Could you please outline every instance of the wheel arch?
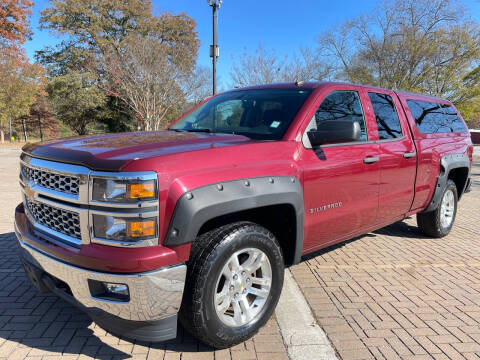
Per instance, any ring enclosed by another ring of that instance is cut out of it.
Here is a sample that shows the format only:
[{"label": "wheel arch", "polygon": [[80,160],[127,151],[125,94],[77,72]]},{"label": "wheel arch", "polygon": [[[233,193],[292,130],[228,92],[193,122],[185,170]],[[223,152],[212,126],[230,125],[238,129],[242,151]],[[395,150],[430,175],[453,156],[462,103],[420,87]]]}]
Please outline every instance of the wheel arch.
[{"label": "wheel arch", "polygon": [[451,169],[448,175],[448,179],[449,179],[453,180],[457,188],[458,199],[460,199],[464,192],[465,188],[467,184],[469,173],[469,168],[467,167],[459,167],[457,168]]},{"label": "wheel arch", "polygon": [[437,179],[434,193],[428,207],[422,212],[429,212],[434,210],[439,206],[444,187],[450,178],[455,184],[457,188],[458,199],[460,199],[466,187],[470,170],[470,160],[466,154],[449,154],[442,156],[440,163],[440,173]]},{"label": "wheel arch", "polygon": [[227,223],[242,220],[251,221],[265,227],[275,235],[281,245],[287,265],[297,264],[300,260],[303,244],[304,216],[304,207],[302,187],[298,179],[290,176],[272,176],[237,180],[213,184],[191,190],[183,194],[177,202],[164,242],[168,246],[174,246],[193,242],[200,234]]}]

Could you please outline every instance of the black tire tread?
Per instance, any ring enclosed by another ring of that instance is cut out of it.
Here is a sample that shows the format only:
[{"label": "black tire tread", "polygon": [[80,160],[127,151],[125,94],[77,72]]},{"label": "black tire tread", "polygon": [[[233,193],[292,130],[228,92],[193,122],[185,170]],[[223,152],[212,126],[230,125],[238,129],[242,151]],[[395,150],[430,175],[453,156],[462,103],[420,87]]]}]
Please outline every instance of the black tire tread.
[{"label": "black tire tread", "polygon": [[[426,235],[435,238],[441,238],[448,235],[453,225],[453,221],[449,229],[446,231],[443,229],[440,223],[440,218],[441,204],[439,204],[437,208],[433,211],[424,213],[417,213],[417,224],[421,231]],[[452,179],[448,179],[444,191],[445,192],[450,186],[454,192],[455,201],[458,201],[458,197],[457,190],[456,186]],[[456,213],[456,206],[455,211]]]},{"label": "black tire tread", "polygon": [[184,296],[181,309],[180,308],[179,318],[184,328],[195,337],[204,343],[219,348],[226,348],[250,338],[253,334],[247,334],[242,338],[229,339],[221,342],[217,339],[213,342],[211,338],[204,328],[203,309],[204,304],[201,300],[203,288],[202,284],[205,284],[207,275],[207,269],[212,267],[216,257],[212,256],[215,252],[217,247],[222,244],[222,241],[231,234],[240,231],[255,228],[256,231],[263,233],[276,242],[275,237],[266,229],[252,222],[243,221],[225,225],[205,233],[200,236],[192,243],[190,257],[188,264]]}]

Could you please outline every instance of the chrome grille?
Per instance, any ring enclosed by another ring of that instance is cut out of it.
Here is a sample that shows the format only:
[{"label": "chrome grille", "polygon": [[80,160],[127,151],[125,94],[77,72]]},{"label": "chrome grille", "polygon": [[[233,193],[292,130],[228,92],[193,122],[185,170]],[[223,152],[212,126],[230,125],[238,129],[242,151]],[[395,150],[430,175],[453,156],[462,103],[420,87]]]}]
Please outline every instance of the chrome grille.
[{"label": "chrome grille", "polygon": [[79,180],[77,177],[60,174],[34,168],[29,167],[23,164],[21,166],[21,170],[24,177],[27,181],[33,181],[40,186],[53,190],[57,191],[71,194],[78,195],[79,191]]},{"label": "chrome grille", "polygon": [[81,239],[81,235],[79,214],[77,213],[54,207],[46,204],[25,199],[25,202],[31,215],[35,221],[44,226],[74,238]]}]

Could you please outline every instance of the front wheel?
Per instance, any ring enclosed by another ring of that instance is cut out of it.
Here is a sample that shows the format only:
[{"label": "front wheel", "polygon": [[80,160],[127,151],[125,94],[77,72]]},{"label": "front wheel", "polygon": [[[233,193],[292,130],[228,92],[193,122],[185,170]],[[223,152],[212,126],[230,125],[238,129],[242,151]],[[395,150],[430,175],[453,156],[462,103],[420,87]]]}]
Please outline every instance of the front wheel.
[{"label": "front wheel", "polygon": [[191,258],[188,265],[187,278],[180,317],[183,326],[196,337],[205,343],[216,348],[230,347],[246,340],[255,334],[270,318],[277,304],[283,284],[284,264],[281,248],[273,234],[265,228],[251,222],[241,222],[223,226],[200,236],[192,245]]},{"label": "front wheel", "polygon": [[452,180],[448,180],[443,192],[440,203],[436,210],[426,213],[417,213],[417,223],[422,232],[429,236],[440,238],[449,234],[453,225],[456,216],[458,197],[457,188],[455,184]]}]

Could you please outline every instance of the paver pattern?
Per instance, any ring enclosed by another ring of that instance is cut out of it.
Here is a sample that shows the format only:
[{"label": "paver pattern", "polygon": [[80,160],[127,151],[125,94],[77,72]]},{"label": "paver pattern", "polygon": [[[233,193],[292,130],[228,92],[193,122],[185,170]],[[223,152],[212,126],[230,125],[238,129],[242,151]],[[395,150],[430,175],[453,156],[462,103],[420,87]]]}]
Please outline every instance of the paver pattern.
[{"label": "paver pattern", "polygon": [[341,359],[480,359],[480,162],[477,158],[472,174],[474,181],[472,192],[465,195],[459,204],[456,222],[450,235],[441,239],[433,239],[423,236],[417,228],[414,217],[317,253],[307,261],[293,267],[291,271],[309,304],[319,324],[324,329]]},{"label": "paver pattern", "polygon": [[19,150],[0,146],[0,334],[0,359],[85,359],[92,358],[104,360],[113,359],[164,359],[221,360],[225,359],[242,360],[256,359],[261,360],[284,360],[288,359],[285,347],[275,318],[271,319],[265,327],[251,340],[230,349],[218,351],[201,344],[180,328],[178,338],[168,342],[156,344],[130,341],[111,335],[92,322],[88,316],[71,305],[51,294],[40,294],[31,286],[26,277],[17,257],[17,245],[13,229],[13,216],[15,207],[21,200],[18,182],[18,164]]},{"label": "paver pattern", "polygon": [[[474,178],[473,191],[462,198],[453,232],[448,237],[441,239],[426,238],[416,229],[415,217],[314,254],[305,262],[290,269],[318,321],[331,341],[341,359],[480,359],[480,161],[471,173]],[[154,344],[134,342],[111,335],[92,323],[87,315],[52,294],[38,294],[30,285],[17,259],[17,246],[13,230],[13,210],[21,200],[18,184],[18,149],[0,148],[0,288],[0,359],[82,359],[86,358],[111,359],[147,358],[152,359],[260,359],[277,360],[288,359],[275,317],[253,339],[231,349],[216,351],[201,344],[180,329],[178,338],[167,343]]]}]

